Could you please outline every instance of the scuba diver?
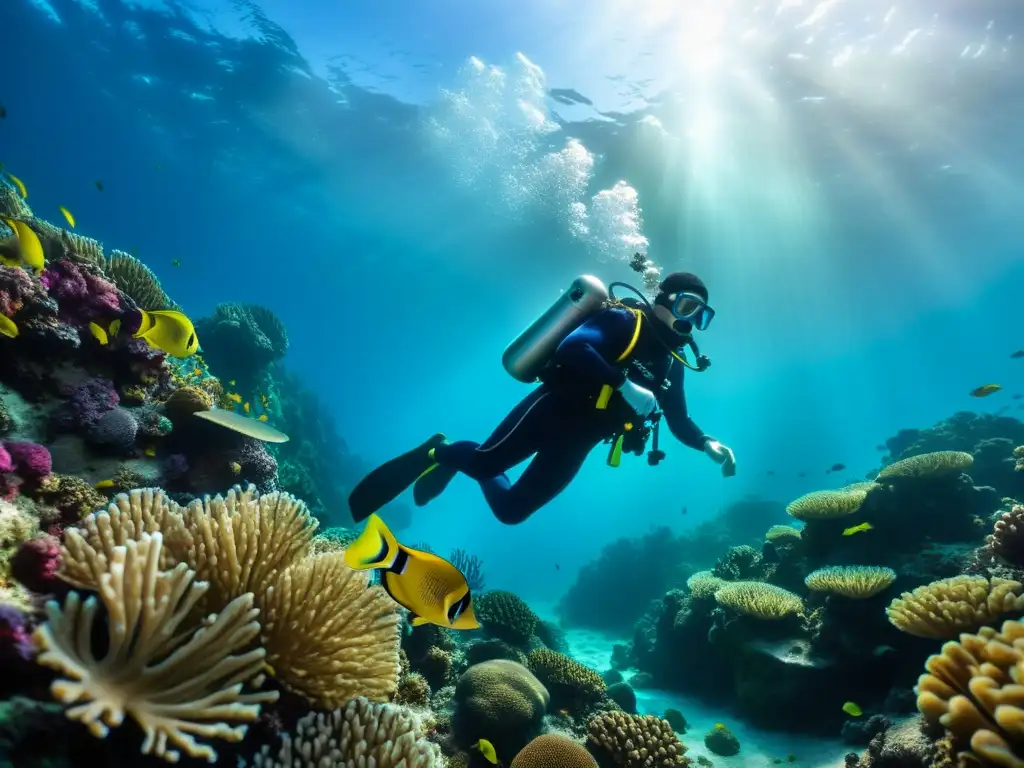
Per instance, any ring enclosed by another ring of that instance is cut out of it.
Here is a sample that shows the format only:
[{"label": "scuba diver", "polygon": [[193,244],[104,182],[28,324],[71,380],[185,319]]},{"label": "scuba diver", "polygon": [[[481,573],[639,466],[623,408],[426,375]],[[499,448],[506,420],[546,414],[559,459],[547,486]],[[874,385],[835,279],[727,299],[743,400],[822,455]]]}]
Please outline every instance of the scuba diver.
[{"label": "scuba diver", "polygon": [[[648,454],[648,464],[655,465],[665,456],[657,447],[658,424],[662,414],[676,440],[719,463],[724,477],[736,474],[733,450],[702,431],[688,414],[683,385],[685,368],[703,372],[710,364],[693,339],[694,330],[704,331],[714,317],[705,283],[693,273],[677,272],[662,279],[652,304],[640,292],[625,283],[612,283],[635,292],[640,299],[615,299],[596,277],[582,276],[504,351],[503,362],[508,372],[520,381],[541,383],[507,415],[485,442],[449,441],[438,433],[419,446],[375,469],[350,492],[350,511],[357,522],[367,518],[412,485],[415,504],[422,507],[441,494],[459,472],[477,480],[494,515],[505,524],[520,524],[568,487],[593,449],[604,441],[613,445],[608,464],[615,466],[622,451],[641,455],[652,432],[655,446]],[[506,471],[533,457],[517,481],[509,481]],[[696,359],[691,364],[684,353],[689,345]]]}]

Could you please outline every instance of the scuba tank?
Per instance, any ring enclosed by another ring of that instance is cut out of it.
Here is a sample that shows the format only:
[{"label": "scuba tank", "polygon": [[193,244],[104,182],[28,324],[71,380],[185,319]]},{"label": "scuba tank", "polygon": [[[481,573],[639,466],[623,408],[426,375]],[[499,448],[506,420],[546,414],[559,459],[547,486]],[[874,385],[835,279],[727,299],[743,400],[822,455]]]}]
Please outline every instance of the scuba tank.
[{"label": "scuba tank", "polygon": [[605,304],[609,298],[608,288],[597,278],[590,275],[583,275],[576,278],[551,306],[513,340],[505,350],[502,356],[503,366],[512,377],[524,383],[533,383],[548,363],[559,345],[568,335],[582,324],[591,313]]}]

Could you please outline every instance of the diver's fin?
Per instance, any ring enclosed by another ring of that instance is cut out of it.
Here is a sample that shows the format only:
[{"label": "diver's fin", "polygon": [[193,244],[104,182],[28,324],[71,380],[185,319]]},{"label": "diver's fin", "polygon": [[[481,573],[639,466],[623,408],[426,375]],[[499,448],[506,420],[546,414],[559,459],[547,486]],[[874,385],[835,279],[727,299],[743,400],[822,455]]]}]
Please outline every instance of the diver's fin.
[{"label": "diver's fin", "polygon": [[412,626],[415,627],[430,623],[428,620],[420,616],[414,616],[411,621]]},{"label": "diver's fin", "polygon": [[371,514],[364,529],[356,539],[344,549],[344,561],[348,567],[359,570],[380,569],[387,569],[393,566],[398,556],[401,552],[397,541],[378,515]]},{"label": "diver's fin", "polygon": [[435,464],[417,479],[413,487],[414,504],[419,507],[424,506],[442,494],[456,474],[456,470],[447,467],[443,467],[438,464]]},{"label": "diver's fin", "polygon": [[387,462],[369,473],[352,491],[349,496],[350,513],[356,522],[361,522],[397,497],[411,485],[434,464],[431,450],[444,442],[445,438],[443,434],[438,433],[422,444],[404,454]]}]

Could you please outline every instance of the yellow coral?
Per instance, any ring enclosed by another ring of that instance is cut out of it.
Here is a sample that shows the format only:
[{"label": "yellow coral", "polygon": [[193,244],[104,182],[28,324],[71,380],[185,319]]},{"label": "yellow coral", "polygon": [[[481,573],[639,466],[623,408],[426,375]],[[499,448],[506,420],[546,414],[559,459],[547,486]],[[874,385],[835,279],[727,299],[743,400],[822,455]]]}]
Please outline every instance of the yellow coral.
[{"label": "yellow coral", "polygon": [[716,591],[727,582],[719,577],[715,576],[712,571],[708,570],[696,572],[689,577],[686,584],[690,591],[692,596],[697,599],[709,599],[713,598]]},{"label": "yellow coral", "polygon": [[720,605],[760,619],[776,620],[802,611],[803,604],[799,596],[780,587],[760,582],[751,581],[727,582],[714,593],[715,599]]},{"label": "yellow coral", "polygon": [[927,673],[920,677],[916,688],[918,709],[930,720],[937,721],[962,744],[971,747],[961,758],[961,764],[982,764],[1012,768],[1024,767],[1024,625],[1019,621],[1006,621],[999,632],[991,627],[981,628],[977,635],[963,634],[958,641],[944,643],[941,653],[930,657],[926,664]]},{"label": "yellow coral", "polygon": [[213,405],[213,399],[210,394],[200,387],[190,385],[181,387],[173,392],[168,398],[165,404],[165,409],[169,418],[173,421],[180,420],[190,416],[199,411],[210,410]]},{"label": "yellow coral", "polygon": [[307,558],[285,569],[274,577],[259,604],[264,614],[262,639],[269,661],[281,683],[324,708],[338,706],[359,695],[375,700],[386,700],[396,689],[400,667],[398,655],[400,639],[399,616],[394,604],[380,586],[369,586],[366,571],[354,571],[345,565],[343,552],[336,552]]},{"label": "yellow coral", "polygon": [[801,530],[788,525],[774,525],[765,533],[765,540],[774,543],[780,542],[785,543],[801,539]]},{"label": "yellow coral", "polygon": [[827,490],[815,491],[804,495],[790,503],[787,507],[787,513],[793,517],[802,520],[832,519],[846,516],[857,512],[864,502],[870,489],[861,487],[850,486],[839,490]]},{"label": "yellow coral", "polygon": [[897,461],[883,468],[877,476],[876,481],[890,481],[909,478],[936,477],[953,474],[958,475],[973,464],[973,456],[969,453],[958,451],[940,451],[914,456]]},{"label": "yellow coral", "polygon": [[214,762],[218,756],[211,746],[199,743],[194,736],[240,741],[246,728],[227,724],[256,720],[262,703],[277,700],[277,692],[242,694],[243,683],[258,677],[266,652],[251,647],[259,631],[251,594],[240,597],[200,625],[188,626],[187,618],[207,587],[183,563],[168,571],[159,570],[163,537],[157,532],[117,546],[107,540],[101,555],[90,559],[92,578],[106,610],[109,646],[101,661],[93,656],[92,641],[98,605],[95,596],[82,603],[77,593],[69,593],[63,608],[53,600],[46,605],[47,621],[38,628],[33,637],[42,650],[37,661],[68,676],[52,684],[52,694],[69,707],[67,717],[84,723],[96,737],[103,737],[127,715],[138,723],[146,736],[140,751],[177,763],[181,753],[174,746],[193,756]]},{"label": "yellow coral", "polygon": [[900,630],[916,636],[939,639],[951,639],[960,632],[974,629],[998,619],[1001,614],[1024,610],[1024,597],[1020,597],[1023,586],[1020,582],[997,578],[990,580],[980,576],[958,576],[933,582],[920,587],[893,600],[887,610],[889,621]]},{"label": "yellow coral", "polygon": [[878,594],[888,588],[896,579],[896,572],[888,567],[865,566],[831,566],[817,570],[805,577],[805,584],[812,591],[833,593],[855,599],[865,599]]},{"label": "yellow coral", "polygon": [[340,766],[359,768],[441,768],[442,759],[438,746],[424,739],[423,726],[413,712],[397,705],[372,703],[363,697],[327,714],[311,712],[298,721],[294,735],[284,734],[279,752],[273,758],[267,745],[253,760],[254,768],[282,768]]}]

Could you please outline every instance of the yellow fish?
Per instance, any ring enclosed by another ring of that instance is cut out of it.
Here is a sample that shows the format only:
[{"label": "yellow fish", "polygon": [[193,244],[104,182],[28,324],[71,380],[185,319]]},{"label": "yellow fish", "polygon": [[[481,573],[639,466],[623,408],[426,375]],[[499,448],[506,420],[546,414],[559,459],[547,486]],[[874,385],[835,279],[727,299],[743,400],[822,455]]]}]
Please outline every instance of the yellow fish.
[{"label": "yellow fish", "polygon": [[237,462],[231,462],[229,466],[232,472],[237,475],[241,472],[241,465]]},{"label": "yellow fish", "polygon": [[94,487],[99,490],[112,488],[116,485],[112,479],[107,479],[97,482]]},{"label": "yellow fish", "polygon": [[116,319],[112,321],[108,328],[109,336],[115,336],[119,331],[121,323],[120,319]]},{"label": "yellow fish", "polygon": [[150,345],[175,357],[184,358],[195,354],[199,345],[197,336],[191,320],[183,313],[171,310],[149,311],[140,310],[143,317],[143,322],[135,337],[145,339]]},{"label": "yellow fish", "polygon": [[71,228],[75,228],[76,225],[74,216],[67,208],[63,206],[59,206],[59,209],[70,226]]},{"label": "yellow fish", "polygon": [[842,707],[842,710],[847,714],[853,717],[860,717],[863,713],[859,705],[851,701],[846,701]]},{"label": "yellow fish", "polygon": [[19,335],[19,330],[16,324],[11,319],[0,313],[0,335],[15,339]]},{"label": "yellow fish", "polygon": [[156,452],[155,448],[151,447],[147,447],[144,451],[144,455],[148,457],[152,457],[156,456]]},{"label": "yellow fish", "polygon": [[1002,386],[998,384],[985,384],[971,391],[969,394],[974,397],[985,397],[994,393],[1002,389]]},{"label": "yellow fish", "polygon": [[8,172],[6,174],[8,177],[14,184],[18,190],[22,198],[27,198],[27,189],[24,183],[19,178]]},{"label": "yellow fish", "polygon": [[231,380],[227,383],[230,384],[228,385],[233,387],[236,386],[236,380]]},{"label": "yellow fish", "polygon": [[240,394],[234,393],[227,393],[226,396],[229,400],[237,404],[242,402],[242,398]]},{"label": "yellow fish", "polygon": [[15,234],[19,242],[21,259],[25,265],[40,273],[45,266],[43,249],[38,237],[32,229],[22,222],[4,217],[3,221]]},{"label": "yellow fish", "polygon": [[250,404],[247,400],[243,405],[243,410],[246,414],[250,414],[251,408]]},{"label": "yellow fish", "polygon": [[259,421],[264,422],[268,421],[268,417],[266,413],[262,414],[261,414],[257,417]]},{"label": "yellow fish", "polygon": [[850,536],[862,532],[873,530],[873,526],[868,522],[865,522],[845,529],[842,534],[844,536]]},{"label": "yellow fish", "polygon": [[473,748],[479,751],[486,760],[492,764],[496,765],[498,762],[496,751],[492,743],[485,739],[480,738],[473,746]]},{"label": "yellow fish", "polygon": [[92,336],[102,345],[107,345],[109,342],[109,338],[107,332],[99,325],[95,322],[91,322],[87,325]]},{"label": "yellow fish", "polygon": [[381,584],[393,600],[413,613],[412,626],[430,623],[443,627],[462,630],[475,629],[481,627],[475,616],[471,592],[464,575],[452,564],[434,554],[405,547],[398,542],[379,516],[371,514],[362,533],[344,552],[345,563],[351,568],[359,570],[381,569]]}]

